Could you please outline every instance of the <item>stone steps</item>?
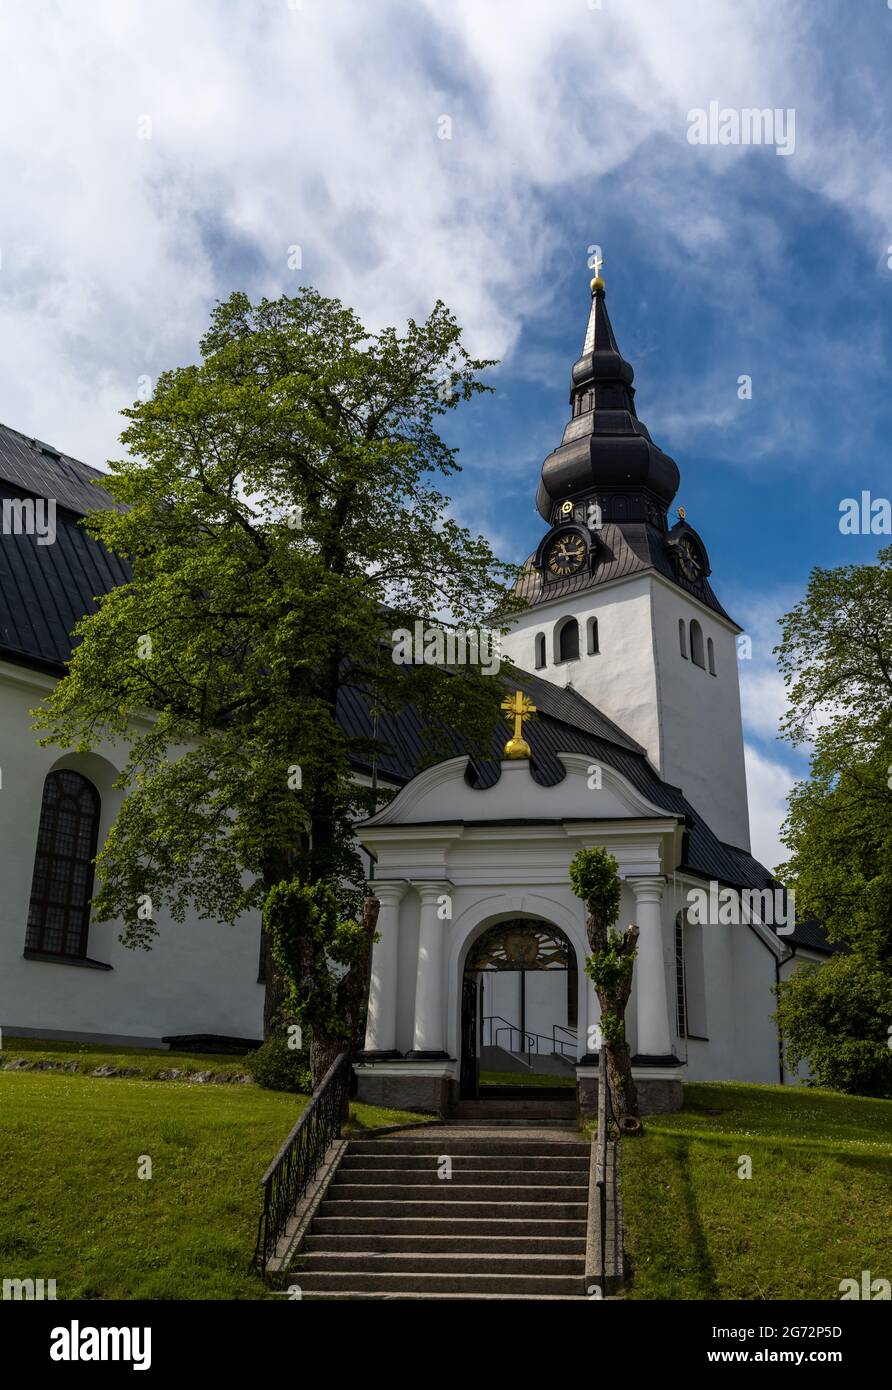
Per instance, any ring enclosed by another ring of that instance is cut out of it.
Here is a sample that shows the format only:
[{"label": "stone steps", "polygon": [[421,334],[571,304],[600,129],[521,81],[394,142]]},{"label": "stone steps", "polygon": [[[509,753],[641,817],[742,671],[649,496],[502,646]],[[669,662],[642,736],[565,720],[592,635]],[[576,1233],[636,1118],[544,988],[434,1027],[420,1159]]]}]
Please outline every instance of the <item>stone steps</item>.
[{"label": "stone steps", "polygon": [[[577,1255],[585,1252],[585,1230],[578,1236],[542,1236],[509,1234],[495,1235],[480,1234],[475,1231],[456,1234],[428,1234],[423,1227],[420,1232],[409,1234],[366,1234],[362,1236],[362,1250],[369,1253],[410,1253],[423,1252],[437,1255],[466,1252],[470,1254],[514,1254]],[[356,1250],[357,1232],[333,1235],[311,1234],[306,1240],[305,1249],[312,1252],[352,1253]]]},{"label": "stone steps", "polygon": [[[476,1277],[493,1274],[561,1276],[574,1274],[579,1262],[577,1254],[480,1252],[464,1251],[436,1253],[426,1250],[395,1252],[380,1252],[363,1250],[363,1274],[472,1275]],[[308,1267],[314,1275],[321,1272],[352,1277],[355,1272],[356,1251],[312,1251],[308,1256]]]},{"label": "stone steps", "polygon": [[450,1115],[451,1122],[463,1124],[470,1120],[510,1119],[540,1122],[549,1119],[561,1120],[564,1124],[575,1125],[577,1113],[575,1095],[571,1092],[568,1098],[535,1098],[534,1093],[529,1096],[509,1096],[488,1098],[484,1095],[479,1100],[460,1100]]},{"label": "stone steps", "polygon": [[345,1159],[363,1155],[375,1156],[389,1154],[402,1156],[414,1161],[420,1157],[443,1154],[488,1157],[558,1156],[575,1157],[583,1156],[587,1163],[590,1146],[587,1141],[576,1136],[560,1139],[555,1137],[533,1138],[507,1136],[488,1139],[484,1146],[480,1137],[461,1136],[448,1126],[424,1126],[434,1132],[412,1140],[383,1137],[379,1139],[355,1139],[350,1141]]},{"label": "stone steps", "polygon": [[[448,1128],[351,1141],[287,1278],[300,1286],[302,1297],[319,1299],[420,1298],[471,1299],[551,1299],[584,1298],[590,1146],[567,1128],[559,1139],[524,1120],[523,1137],[497,1132],[476,1135],[462,1118],[458,1132]],[[445,1155],[452,1161],[452,1178],[439,1177]]]},{"label": "stone steps", "polygon": [[[381,1166],[349,1169],[342,1178],[338,1175],[331,1186],[332,1195],[336,1197],[340,1188],[395,1186],[399,1189],[412,1189],[419,1187],[441,1187],[445,1190],[456,1186],[541,1187],[543,1170],[511,1167],[489,1168],[470,1167],[475,1160],[468,1157],[463,1164],[453,1160],[450,1177],[442,1177],[436,1167],[413,1167],[404,1169]],[[584,1170],[560,1166],[548,1168],[549,1187],[587,1186],[587,1175]],[[563,1163],[559,1158],[554,1163]]]},{"label": "stone steps", "polygon": [[[332,1183],[329,1192],[334,1203],[372,1201],[377,1203],[391,1201],[410,1203],[414,1201],[445,1203],[517,1203],[520,1189],[524,1192],[523,1201],[545,1205],[575,1200],[587,1202],[588,1184],[542,1183],[540,1175],[530,1175],[540,1181],[527,1184],[522,1188],[515,1182],[497,1184],[478,1181],[433,1181],[422,1184],[396,1183]],[[497,1178],[498,1174],[487,1174],[490,1179]]]},{"label": "stone steps", "polygon": [[457,1154],[451,1144],[445,1138],[435,1152],[409,1155],[397,1153],[347,1153],[342,1160],[338,1173],[352,1173],[365,1171],[369,1169],[399,1171],[410,1173],[436,1171],[440,1158],[447,1155],[452,1161],[452,1173],[470,1171],[508,1171],[516,1173],[527,1171],[540,1171],[542,1157],[555,1158],[562,1170],[588,1173],[589,1159],[587,1152],[578,1155],[566,1154],[514,1154],[510,1152],[502,1154]]},{"label": "stone steps", "polygon": [[[309,1239],[344,1236],[362,1243],[361,1248],[373,1248],[368,1242],[381,1238],[409,1236],[443,1239],[453,1236],[470,1241],[476,1238],[518,1236],[516,1220],[507,1215],[496,1217],[471,1217],[456,1215],[452,1206],[432,1227],[430,1219],[423,1216],[372,1217],[360,1215],[332,1216],[316,1216]],[[586,1219],[546,1219],[524,1216],[524,1233],[520,1238],[530,1241],[552,1238],[571,1239],[584,1241],[586,1237]]]},{"label": "stone steps", "polygon": [[[491,1196],[486,1200],[414,1200],[411,1204],[412,1215],[418,1217],[445,1217],[486,1218],[502,1210],[505,1219],[522,1220],[542,1218],[543,1205],[538,1199],[519,1202],[509,1198],[503,1201],[494,1201]],[[326,1200],[320,1206],[320,1213],[324,1216],[402,1217],[406,1215],[407,1200]],[[587,1191],[585,1200],[547,1203],[548,1219],[585,1221],[587,1213]]]},{"label": "stone steps", "polygon": [[569,1298],[579,1298],[578,1294],[525,1293],[515,1292],[491,1293],[478,1290],[469,1292],[439,1291],[435,1292],[417,1291],[396,1292],[384,1290],[342,1291],[327,1290],[318,1292],[310,1290],[303,1295],[305,1299],[315,1301],[328,1300],[413,1300],[434,1299],[440,1301],[469,1300],[480,1301],[565,1301]]},{"label": "stone steps", "polygon": [[473,1293],[480,1292],[511,1294],[553,1294],[582,1297],[583,1273],[568,1275],[490,1273],[426,1273],[418,1271],[395,1273],[313,1271],[302,1269],[295,1274],[304,1297],[308,1293],[327,1291],[425,1292],[430,1293],[455,1292]]}]

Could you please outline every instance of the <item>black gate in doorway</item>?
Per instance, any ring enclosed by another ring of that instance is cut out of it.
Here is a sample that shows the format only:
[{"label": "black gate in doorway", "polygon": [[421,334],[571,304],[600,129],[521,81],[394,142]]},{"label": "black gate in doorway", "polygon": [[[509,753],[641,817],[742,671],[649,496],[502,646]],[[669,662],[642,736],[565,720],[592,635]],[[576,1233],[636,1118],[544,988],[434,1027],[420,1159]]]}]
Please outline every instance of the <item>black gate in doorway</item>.
[{"label": "black gate in doorway", "polygon": [[477,1019],[478,1007],[478,982],[475,974],[464,973],[462,988],[460,1087],[460,1095],[462,1099],[477,1099],[479,1092],[479,1064]]},{"label": "black gate in doorway", "polygon": [[[567,980],[566,1024],[556,1024],[547,1051],[576,1056],[577,980],[575,953],[566,935],[554,925],[541,919],[516,918],[500,922],[487,929],[472,945],[465,964],[462,988],[460,1085],[462,1098],[477,1098],[480,1085],[480,1054],[485,1043],[499,1042],[500,1035],[507,1033],[507,1050],[530,1054],[539,1050],[540,1035],[528,1032],[526,1022],[526,973],[532,971],[562,972]],[[483,1017],[483,976],[492,971],[520,972],[520,1018],[518,1022]],[[494,1035],[494,1022],[502,1025]],[[543,1045],[550,1040],[542,1035]]]}]

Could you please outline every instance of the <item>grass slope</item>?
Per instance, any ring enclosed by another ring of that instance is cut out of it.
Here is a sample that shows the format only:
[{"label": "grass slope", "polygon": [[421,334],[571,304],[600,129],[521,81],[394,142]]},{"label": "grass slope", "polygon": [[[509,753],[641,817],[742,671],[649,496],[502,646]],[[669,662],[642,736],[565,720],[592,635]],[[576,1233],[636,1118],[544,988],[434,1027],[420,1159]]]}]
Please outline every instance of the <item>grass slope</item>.
[{"label": "grass slope", "polygon": [[170,1050],[145,1048],[133,1049],[112,1045],[31,1038],[19,1038],[8,1035],[4,1036],[3,1063],[22,1058],[32,1063],[47,1062],[58,1064],[76,1061],[84,1074],[101,1065],[139,1069],[144,1077],[153,1078],[161,1070],[178,1069],[190,1074],[202,1071],[211,1071],[221,1074],[246,1074],[245,1056],[233,1054],[211,1054],[181,1053]]},{"label": "grass slope", "polygon": [[[0,1278],[56,1278],[58,1298],[251,1299],[272,1296],[249,1270],[260,1208],[260,1178],[308,1101],[306,1097],[266,1091],[252,1085],[205,1085],[26,1071],[0,1074]],[[422,1117],[355,1104],[351,1107],[352,1129],[416,1122]],[[153,1177],[141,1181],[137,1175],[141,1155],[152,1159]],[[142,1054],[133,1052],[122,1061],[137,1066]]]},{"label": "grass slope", "polygon": [[[627,1244],[634,1270],[628,1297],[639,1299],[839,1299],[839,1282],[869,1268],[875,1276],[892,1277],[892,1101],[870,1100],[818,1090],[721,1083],[685,1085],[685,1109],[677,1114],[647,1118],[645,1136],[623,1143],[622,1182]],[[752,1158],[752,1179],[738,1177],[739,1158]]]}]

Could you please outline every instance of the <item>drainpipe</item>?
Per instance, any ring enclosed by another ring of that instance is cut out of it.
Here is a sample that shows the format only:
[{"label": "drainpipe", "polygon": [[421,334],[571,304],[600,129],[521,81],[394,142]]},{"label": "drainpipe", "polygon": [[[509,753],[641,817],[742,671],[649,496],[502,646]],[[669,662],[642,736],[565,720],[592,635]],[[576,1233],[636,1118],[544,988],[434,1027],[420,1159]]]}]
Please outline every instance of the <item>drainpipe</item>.
[{"label": "drainpipe", "polygon": [[[796,945],[791,945],[787,954],[781,958],[775,957],[775,966],[776,986],[781,983],[781,966],[793,958],[796,953]],[[781,1085],[785,1085],[785,1073],[783,1049],[783,1039],[779,1025],[778,1028],[778,1046],[779,1080]]]}]

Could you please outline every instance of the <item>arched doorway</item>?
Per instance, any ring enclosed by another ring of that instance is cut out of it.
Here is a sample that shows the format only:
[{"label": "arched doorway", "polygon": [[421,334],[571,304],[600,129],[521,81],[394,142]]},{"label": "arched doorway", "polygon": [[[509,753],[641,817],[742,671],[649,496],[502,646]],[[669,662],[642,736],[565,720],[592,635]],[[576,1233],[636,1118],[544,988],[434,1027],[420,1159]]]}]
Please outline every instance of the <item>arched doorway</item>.
[{"label": "arched doorway", "polygon": [[481,1056],[487,1053],[510,1057],[512,1069],[553,1073],[555,1056],[574,1062],[577,1055],[578,978],[576,955],[569,938],[555,925],[541,918],[513,918],[491,925],[472,943],[465,962],[462,985],[460,1085],[462,1098],[474,1098],[479,1094]]}]

